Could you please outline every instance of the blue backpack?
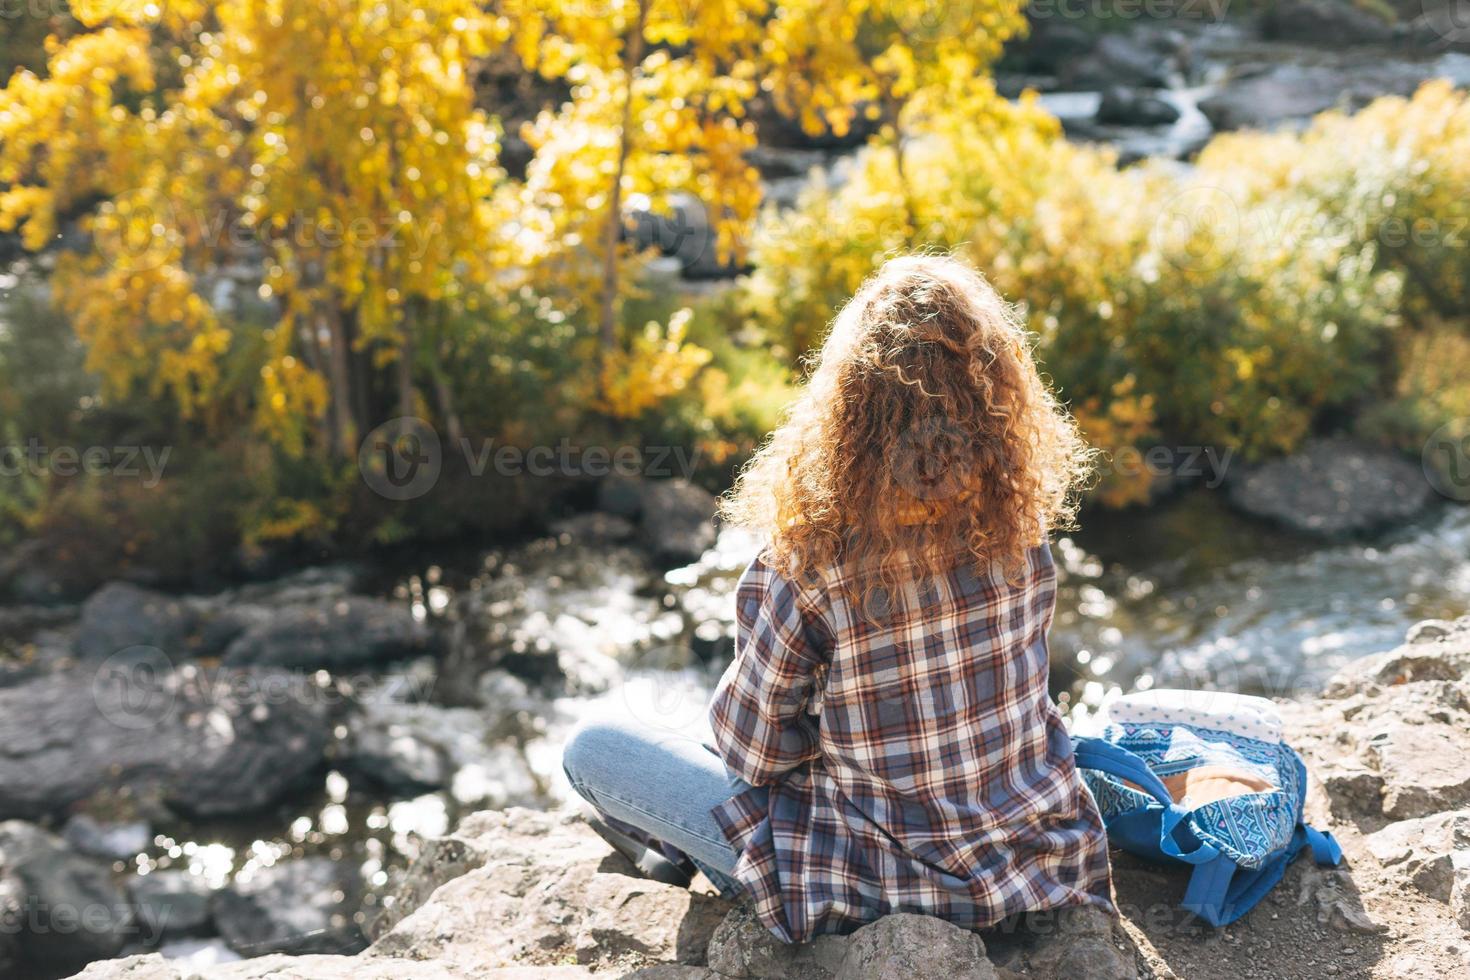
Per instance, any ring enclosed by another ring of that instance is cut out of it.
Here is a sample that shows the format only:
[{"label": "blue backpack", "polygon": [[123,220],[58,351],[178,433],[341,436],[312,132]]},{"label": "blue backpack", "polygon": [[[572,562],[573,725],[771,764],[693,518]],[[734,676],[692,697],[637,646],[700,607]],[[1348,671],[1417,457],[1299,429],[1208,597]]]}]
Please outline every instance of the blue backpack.
[{"label": "blue backpack", "polygon": [[[1110,843],[1147,860],[1193,866],[1182,906],[1215,927],[1233,922],[1254,907],[1281,879],[1287,866],[1308,847],[1319,865],[1334,866],[1341,860],[1341,849],[1332,837],[1301,822],[1307,781],[1305,765],[1299,755],[1280,739],[1280,720],[1274,705],[1267,699],[1211,692],[1155,690],[1119,698],[1099,712],[1097,736],[1074,736],[1075,761],[1104,818]],[[1198,800],[1174,797],[1188,784],[1202,788]],[[1174,794],[1164,780],[1175,782]]]}]

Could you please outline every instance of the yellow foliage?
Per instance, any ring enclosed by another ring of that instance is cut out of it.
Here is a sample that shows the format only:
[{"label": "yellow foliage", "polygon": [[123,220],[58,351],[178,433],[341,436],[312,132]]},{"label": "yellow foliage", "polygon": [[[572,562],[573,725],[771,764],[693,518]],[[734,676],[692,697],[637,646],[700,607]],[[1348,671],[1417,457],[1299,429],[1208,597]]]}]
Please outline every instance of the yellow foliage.
[{"label": "yellow foliage", "polygon": [[598,409],[616,418],[635,418],[667,398],[682,391],[711,358],[711,352],[686,340],[691,311],[687,308],[675,312],[666,327],[651,321],[633,340],[628,349],[609,352],[602,367],[600,393],[597,403]]}]

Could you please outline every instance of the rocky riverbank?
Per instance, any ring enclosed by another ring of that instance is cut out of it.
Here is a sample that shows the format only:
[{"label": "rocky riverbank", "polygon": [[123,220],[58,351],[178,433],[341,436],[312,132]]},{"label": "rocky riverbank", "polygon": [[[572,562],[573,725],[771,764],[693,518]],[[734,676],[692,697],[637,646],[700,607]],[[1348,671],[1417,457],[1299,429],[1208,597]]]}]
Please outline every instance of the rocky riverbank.
[{"label": "rocky riverbank", "polygon": [[179,980],[196,977],[326,980],[335,977],[637,978],[641,980],[807,980],[918,977],[991,978],[1278,978],[1459,976],[1470,966],[1470,668],[1470,616],[1457,622],[1422,622],[1397,649],[1357,661],[1334,678],[1320,698],[1285,705],[1289,740],[1303,751],[1313,773],[1308,816],[1337,835],[1347,856],[1339,869],[1321,869],[1299,860],[1264,904],[1227,929],[1210,929],[1178,910],[1183,878],[1115,854],[1116,920],[1088,911],[1033,916],[1009,928],[978,935],[918,916],[891,916],[852,935],[789,948],[772,941],[743,910],[710,895],[641,880],[569,811],[541,813],[517,809],[476,813],[446,837],[431,841],[368,930],[374,941],[360,955],[271,956],[205,969],[182,968],[154,954],[96,963],[79,975],[90,980]]}]

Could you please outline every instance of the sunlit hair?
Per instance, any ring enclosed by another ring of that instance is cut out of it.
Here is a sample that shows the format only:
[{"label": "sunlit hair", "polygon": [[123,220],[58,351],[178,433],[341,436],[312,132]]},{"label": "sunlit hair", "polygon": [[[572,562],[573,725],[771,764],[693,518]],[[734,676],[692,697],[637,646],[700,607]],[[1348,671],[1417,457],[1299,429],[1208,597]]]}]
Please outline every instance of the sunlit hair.
[{"label": "sunlit hair", "polygon": [[848,589],[864,602],[877,584],[896,595],[907,580],[946,573],[968,558],[978,568],[998,561],[1009,577],[1050,530],[1067,526],[1075,515],[1076,491],[1090,469],[1090,454],[1074,423],[1038,373],[1022,326],[1008,305],[979,274],[951,257],[923,255],[892,259],[868,279],[837,315],[805,386],[780,426],[744,469],[723,505],[725,519],[755,531],[766,540],[765,560],[794,578],[856,560]]}]

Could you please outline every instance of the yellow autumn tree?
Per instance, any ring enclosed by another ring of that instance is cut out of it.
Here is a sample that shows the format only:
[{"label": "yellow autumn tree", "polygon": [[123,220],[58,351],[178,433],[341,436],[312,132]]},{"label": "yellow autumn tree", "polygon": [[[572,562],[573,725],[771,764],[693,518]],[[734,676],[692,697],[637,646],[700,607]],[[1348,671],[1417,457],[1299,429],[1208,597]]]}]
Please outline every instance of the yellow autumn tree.
[{"label": "yellow autumn tree", "polygon": [[[607,4],[540,0],[504,0],[500,9],[512,27],[514,46],[525,64],[546,78],[566,82],[571,98],[527,124],[523,135],[537,152],[526,177],[523,218],[539,230],[537,262],[552,262],[564,301],[595,323],[599,360],[597,398],[611,415],[635,415],[648,405],[647,383],[660,378],[669,392],[683,386],[708,356],[683,342],[680,329],[674,324],[649,343],[646,332],[630,339],[619,336],[620,301],[631,285],[626,217],[631,203],[647,211],[668,214],[675,194],[690,193],[706,209],[720,257],[738,259],[759,202],[758,174],[744,156],[755,145],[755,129],[745,117],[745,105],[754,95],[766,0],[711,0],[692,4],[673,0],[613,0]],[[643,395],[623,397],[637,388]]]},{"label": "yellow autumn tree", "polygon": [[[74,12],[86,31],[51,43],[46,76],[19,70],[0,97],[0,228],[20,227],[29,248],[43,248],[79,202],[101,200],[81,221],[92,248],[64,258],[57,271],[58,291],[88,349],[89,363],[116,393],[141,385],[150,396],[172,396],[186,418],[208,413],[220,392],[221,361],[238,339],[226,325],[216,303],[239,272],[279,317],[267,330],[253,401],[256,426],[289,452],[301,452],[314,424],[337,455],[349,455],[369,417],[369,374],[394,364],[399,407],[413,412],[416,376],[439,372],[435,308],[466,301],[496,257],[497,134],[490,118],[475,106],[469,63],[504,38],[504,23],[468,0],[426,0],[410,10],[355,0],[274,3],[79,5]],[[453,417],[445,386],[436,384],[443,412]]]},{"label": "yellow autumn tree", "polygon": [[781,109],[800,120],[806,131],[845,134],[860,115],[886,122],[878,137],[892,148],[899,192],[912,225],[916,221],[905,154],[912,139],[924,139],[928,121],[939,114],[946,118],[971,116],[979,120],[995,115],[998,99],[988,73],[1007,41],[1023,33],[1026,26],[1019,0],[788,0],[777,7],[763,41],[763,61],[771,66],[764,82]]}]

